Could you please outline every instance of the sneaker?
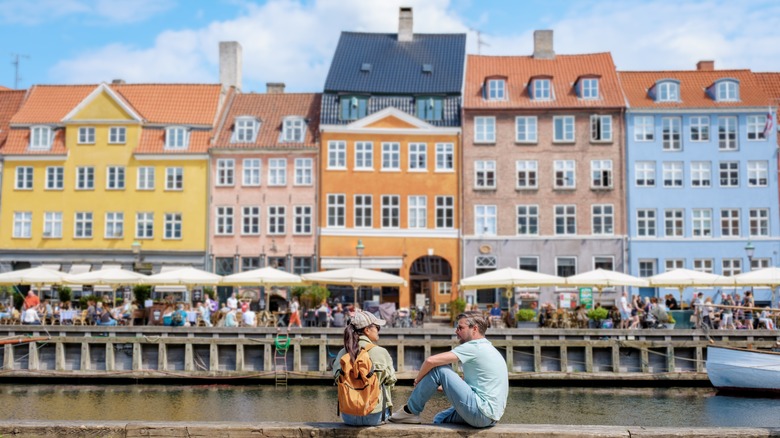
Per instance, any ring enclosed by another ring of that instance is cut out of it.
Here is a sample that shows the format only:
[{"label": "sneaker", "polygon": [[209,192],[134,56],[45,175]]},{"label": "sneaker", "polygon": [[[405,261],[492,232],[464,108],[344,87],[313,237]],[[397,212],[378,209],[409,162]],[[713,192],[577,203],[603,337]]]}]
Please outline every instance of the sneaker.
[{"label": "sneaker", "polygon": [[391,415],[389,421],[394,423],[413,424],[421,424],[421,419],[418,415],[407,413],[404,408],[405,406],[400,409]]}]

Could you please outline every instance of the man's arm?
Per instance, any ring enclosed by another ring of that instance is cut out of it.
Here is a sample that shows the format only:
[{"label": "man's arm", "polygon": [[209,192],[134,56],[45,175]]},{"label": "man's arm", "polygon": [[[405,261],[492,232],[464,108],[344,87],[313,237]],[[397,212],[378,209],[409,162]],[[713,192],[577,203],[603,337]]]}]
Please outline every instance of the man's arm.
[{"label": "man's arm", "polygon": [[445,365],[457,362],[459,359],[454,353],[450,352],[444,352],[429,357],[424,361],[418,374],[414,381],[414,386],[429,372],[434,368],[438,366]]}]

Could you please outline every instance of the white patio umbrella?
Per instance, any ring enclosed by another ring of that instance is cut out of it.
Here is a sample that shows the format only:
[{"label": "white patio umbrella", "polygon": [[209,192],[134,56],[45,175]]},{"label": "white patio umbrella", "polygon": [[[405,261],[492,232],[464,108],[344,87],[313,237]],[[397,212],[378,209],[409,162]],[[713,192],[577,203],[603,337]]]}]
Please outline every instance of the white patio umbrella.
[{"label": "white patio umbrella", "polygon": [[501,288],[508,290],[515,287],[529,287],[552,286],[566,285],[566,279],[562,277],[530,271],[507,267],[461,279],[459,286],[462,289],[478,289]]},{"label": "white patio umbrella", "polygon": [[776,267],[770,267],[739,274],[733,277],[735,284],[739,286],[761,287],[763,286],[772,288],[772,302],[770,307],[774,307],[776,289],[780,284],[780,268]]},{"label": "white patio umbrella", "polygon": [[650,283],[646,280],[623,273],[599,268],[565,278],[567,285],[590,287],[595,287],[598,291],[600,301],[601,295],[603,287],[625,286],[648,287]]},{"label": "white patio umbrella", "polygon": [[360,268],[347,268],[306,274],[302,275],[303,280],[312,283],[317,283],[335,285],[345,285],[353,287],[354,293],[354,304],[357,308],[357,289],[362,286],[406,286],[407,282],[402,277],[391,274],[373,270]]},{"label": "white patio umbrella", "polygon": [[66,283],[77,284],[102,285],[106,285],[111,287],[113,292],[113,305],[116,305],[116,289],[121,286],[128,286],[141,284],[147,276],[139,273],[119,268],[109,268],[72,275],[66,275],[65,279]]},{"label": "white patio umbrella", "polygon": [[43,267],[35,267],[26,269],[11,271],[0,274],[0,284],[5,285],[33,285],[54,284],[62,284],[67,275],[63,272]]},{"label": "white patio umbrella", "polygon": [[647,278],[651,287],[656,287],[677,288],[680,294],[680,300],[682,305],[682,295],[683,291],[686,287],[723,286],[734,286],[735,283],[733,278],[703,272],[680,268],[652,276]]},{"label": "white patio umbrella", "polygon": [[[272,267],[261,268],[224,276],[220,284],[224,285],[239,286],[259,286],[268,287],[275,286],[279,287],[288,286],[296,286],[304,284],[301,277]],[[268,308],[268,293],[266,290],[266,308]]]},{"label": "white patio umbrella", "polygon": [[223,277],[219,275],[190,267],[168,271],[149,276],[144,279],[142,284],[156,285],[160,286],[165,285],[204,285],[215,286],[219,284]]}]

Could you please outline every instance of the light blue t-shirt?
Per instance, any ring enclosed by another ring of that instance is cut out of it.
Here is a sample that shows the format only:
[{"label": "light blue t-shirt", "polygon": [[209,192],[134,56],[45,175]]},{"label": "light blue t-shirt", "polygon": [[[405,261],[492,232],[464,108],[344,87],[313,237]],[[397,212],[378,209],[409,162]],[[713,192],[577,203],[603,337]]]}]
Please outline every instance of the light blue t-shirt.
[{"label": "light blue t-shirt", "polygon": [[506,406],[508,394],[508,372],[505,360],[494,346],[486,338],[469,341],[456,347],[452,351],[458,358],[462,365],[465,382],[470,386],[477,396],[477,406],[484,415],[498,422],[503,414]]}]

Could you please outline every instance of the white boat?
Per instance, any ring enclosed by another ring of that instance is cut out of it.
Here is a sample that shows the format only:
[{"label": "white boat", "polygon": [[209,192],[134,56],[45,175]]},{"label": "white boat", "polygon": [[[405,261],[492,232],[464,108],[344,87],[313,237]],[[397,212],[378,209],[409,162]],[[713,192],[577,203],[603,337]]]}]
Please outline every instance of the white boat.
[{"label": "white boat", "polygon": [[706,368],[709,379],[714,387],[721,390],[760,392],[771,392],[780,393],[780,352],[718,346],[708,346]]}]

